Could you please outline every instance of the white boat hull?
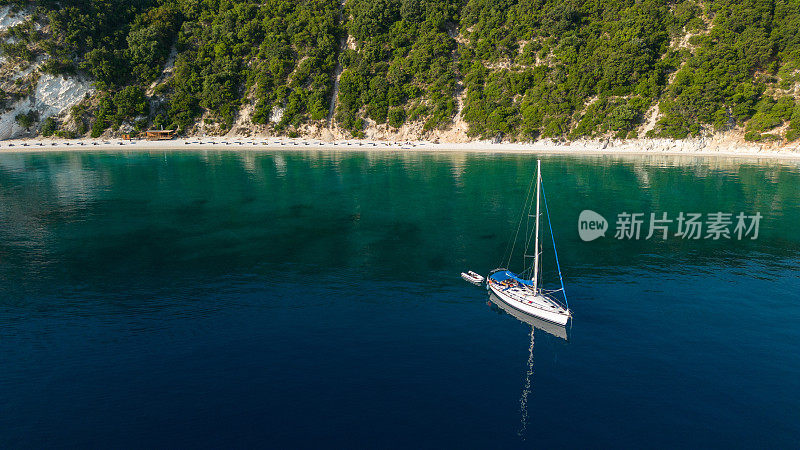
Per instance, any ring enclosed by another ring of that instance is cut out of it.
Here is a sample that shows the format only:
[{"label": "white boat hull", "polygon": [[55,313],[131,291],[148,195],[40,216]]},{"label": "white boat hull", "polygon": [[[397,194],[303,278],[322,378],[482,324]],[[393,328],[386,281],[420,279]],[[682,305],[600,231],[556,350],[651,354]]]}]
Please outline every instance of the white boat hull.
[{"label": "white boat hull", "polygon": [[491,282],[486,286],[496,297],[511,307],[522,312],[559,325],[565,325],[571,316],[570,311],[555,304],[551,301],[539,295],[534,296],[531,290],[523,289],[515,289],[512,294]]},{"label": "white boat hull", "polygon": [[564,340],[568,340],[568,335],[566,327],[540,318],[520,311],[510,306],[505,302],[499,299],[494,293],[490,291],[489,296],[489,300],[498,308],[502,310],[507,314],[528,325]]}]

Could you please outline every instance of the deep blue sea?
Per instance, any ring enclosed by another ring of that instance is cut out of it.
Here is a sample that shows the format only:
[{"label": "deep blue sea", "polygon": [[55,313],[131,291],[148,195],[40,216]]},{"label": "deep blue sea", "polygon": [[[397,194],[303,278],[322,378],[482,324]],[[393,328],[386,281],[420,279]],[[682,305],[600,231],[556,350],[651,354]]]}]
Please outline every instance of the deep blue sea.
[{"label": "deep blue sea", "polygon": [[[483,273],[501,265],[522,270],[522,253],[505,260],[537,162],[533,155],[384,152],[309,152],[77,153],[0,154],[0,447],[203,448],[255,447],[634,448],[797,448],[800,443],[800,163],[672,157],[541,157],[549,211],[573,322],[562,332],[534,326],[489,302],[486,291],[460,280],[459,272],[470,269]],[[666,238],[646,235],[651,212],[674,219],[681,213],[732,213],[733,232],[737,214],[761,215],[758,238],[684,239],[673,222]],[[587,208],[605,217],[610,229],[605,236],[586,243],[578,235],[578,215]],[[643,213],[641,238],[615,238],[616,221],[622,213]],[[543,275],[547,288],[560,288],[548,229],[543,250]]]}]

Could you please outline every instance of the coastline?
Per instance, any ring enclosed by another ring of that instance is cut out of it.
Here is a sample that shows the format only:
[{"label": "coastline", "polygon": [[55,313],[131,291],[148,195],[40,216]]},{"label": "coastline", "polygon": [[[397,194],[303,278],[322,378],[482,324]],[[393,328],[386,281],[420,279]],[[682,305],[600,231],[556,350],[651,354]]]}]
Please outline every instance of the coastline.
[{"label": "coastline", "polygon": [[357,139],[330,141],[315,139],[265,137],[207,138],[189,137],[162,141],[103,139],[21,139],[0,141],[0,153],[123,151],[269,151],[282,150],[305,151],[377,151],[477,153],[544,154],[592,156],[644,155],[655,156],[683,156],[761,159],[800,160],[800,145],[773,147],[768,145],[743,143],[709,139],[672,140],[668,139],[636,139],[620,141],[608,140],[583,140],[564,142],[546,140],[516,143],[508,142],[474,141],[465,143],[447,142],[413,141],[400,142],[392,141]]}]

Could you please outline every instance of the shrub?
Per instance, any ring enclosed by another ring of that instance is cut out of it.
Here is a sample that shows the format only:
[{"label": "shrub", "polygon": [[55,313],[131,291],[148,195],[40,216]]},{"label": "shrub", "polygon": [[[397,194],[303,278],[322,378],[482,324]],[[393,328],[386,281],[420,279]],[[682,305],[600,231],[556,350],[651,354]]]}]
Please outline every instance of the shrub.
[{"label": "shrub", "polygon": [[49,117],[45,119],[42,125],[41,132],[42,136],[48,137],[52,135],[57,131],[58,125],[56,121],[53,117]]},{"label": "shrub", "polygon": [[754,131],[750,131],[745,133],[744,139],[747,141],[753,142],[757,142],[762,140],[762,135],[759,133]]},{"label": "shrub", "polygon": [[105,121],[101,119],[98,119],[93,122],[91,129],[91,137],[94,138],[101,136],[107,127]]},{"label": "shrub", "polygon": [[400,128],[404,124],[406,116],[405,113],[405,109],[401,107],[391,108],[388,113],[388,123],[391,127],[396,128]]},{"label": "shrub", "polygon": [[128,86],[123,89],[114,95],[113,99],[113,103],[116,107],[116,119],[120,122],[127,120],[133,119],[137,117],[146,115],[149,109],[149,105],[142,89],[136,86]]},{"label": "shrub", "polygon": [[761,134],[761,141],[780,141],[783,139],[780,135],[769,133],[763,133],[765,134]]},{"label": "shrub", "polygon": [[31,110],[26,113],[20,113],[15,116],[15,120],[19,126],[27,130],[37,121],[39,116],[37,111]]}]

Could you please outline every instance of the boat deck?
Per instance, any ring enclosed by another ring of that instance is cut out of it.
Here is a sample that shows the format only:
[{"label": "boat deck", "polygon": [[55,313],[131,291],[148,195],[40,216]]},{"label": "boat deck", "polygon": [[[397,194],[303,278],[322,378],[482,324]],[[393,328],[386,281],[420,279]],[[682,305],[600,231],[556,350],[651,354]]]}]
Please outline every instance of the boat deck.
[{"label": "boat deck", "polygon": [[506,270],[502,271],[496,272],[487,277],[487,284],[489,284],[495,289],[501,292],[505,297],[523,304],[557,314],[566,314],[567,310],[557,302],[542,294],[535,294],[531,285],[531,281],[519,278],[514,274]]},{"label": "boat deck", "polygon": [[560,312],[564,309],[551,300],[543,296],[534,294],[533,291],[526,287],[507,287],[500,290],[511,298],[522,303],[556,312]]}]

